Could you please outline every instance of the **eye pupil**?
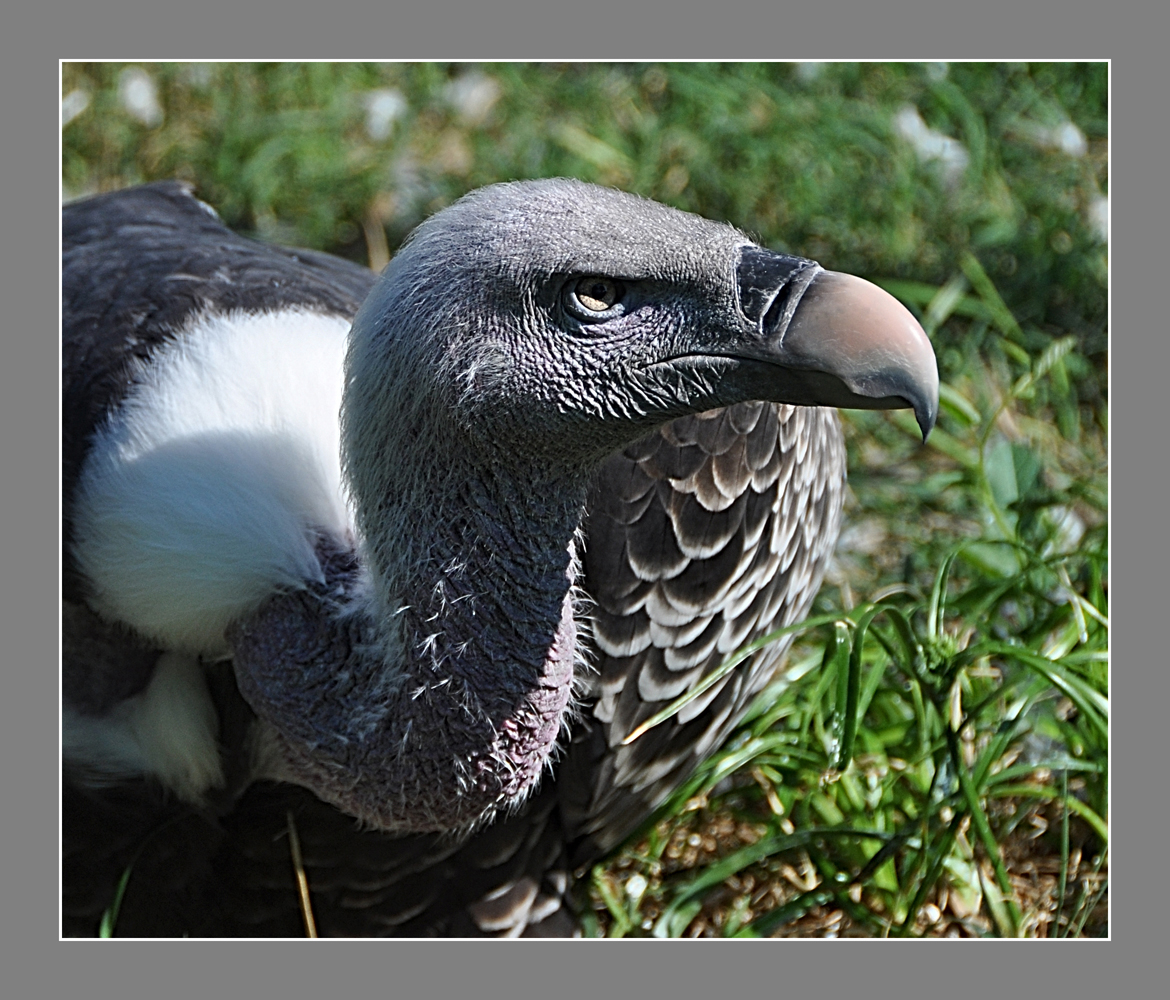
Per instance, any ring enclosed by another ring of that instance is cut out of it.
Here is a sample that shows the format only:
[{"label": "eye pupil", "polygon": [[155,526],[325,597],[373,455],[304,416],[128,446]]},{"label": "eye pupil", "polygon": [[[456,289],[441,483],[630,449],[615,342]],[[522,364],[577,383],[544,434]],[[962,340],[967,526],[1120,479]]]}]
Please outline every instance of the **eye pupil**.
[{"label": "eye pupil", "polygon": [[576,286],[575,291],[577,300],[585,309],[595,312],[604,312],[611,308],[617,299],[619,294],[617,284],[611,280],[594,277],[580,279]]}]

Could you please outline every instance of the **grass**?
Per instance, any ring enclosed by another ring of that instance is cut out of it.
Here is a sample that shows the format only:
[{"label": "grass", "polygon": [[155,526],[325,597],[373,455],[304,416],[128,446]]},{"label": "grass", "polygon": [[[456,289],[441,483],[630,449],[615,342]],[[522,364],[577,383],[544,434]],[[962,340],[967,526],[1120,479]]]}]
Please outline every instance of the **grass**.
[{"label": "grass", "polygon": [[[576,891],[586,933],[615,936],[1078,936],[1107,934],[1108,802],[1107,252],[1100,215],[1107,191],[1107,68],[1101,64],[730,64],[513,64],[478,66],[390,64],[66,64],[62,88],[76,114],[63,128],[63,183],[67,197],[162,177],[189,178],[235,229],[380,265],[416,222],[471,188],[497,180],[563,174],[626,188],[745,228],[764,243],[878,280],[917,313],[936,347],[942,380],[940,423],[923,449],[909,413],[845,413],[851,487],[842,542],[823,591],[784,668],[728,741],[624,848],[580,876]],[[155,106],[129,99],[153,88]]]}]

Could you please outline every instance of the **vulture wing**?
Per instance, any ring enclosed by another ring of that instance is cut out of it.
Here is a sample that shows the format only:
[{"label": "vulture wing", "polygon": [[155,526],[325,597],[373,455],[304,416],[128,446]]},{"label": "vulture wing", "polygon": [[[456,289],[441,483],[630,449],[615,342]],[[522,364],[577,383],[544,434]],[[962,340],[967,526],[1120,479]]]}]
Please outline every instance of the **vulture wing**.
[{"label": "vulture wing", "polygon": [[844,446],[836,413],[832,409],[745,403],[677,420],[607,461],[591,493],[585,560],[587,592],[595,605],[592,616],[597,669],[596,700],[562,770],[562,796],[570,829],[583,839],[574,852],[580,861],[612,848],[671,793],[728,734],[753,696],[765,685],[790,643],[781,641],[765,648],[683,708],[677,716],[623,747],[622,742],[639,724],[694,687],[746,642],[806,617],[837,539],[845,478]]}]

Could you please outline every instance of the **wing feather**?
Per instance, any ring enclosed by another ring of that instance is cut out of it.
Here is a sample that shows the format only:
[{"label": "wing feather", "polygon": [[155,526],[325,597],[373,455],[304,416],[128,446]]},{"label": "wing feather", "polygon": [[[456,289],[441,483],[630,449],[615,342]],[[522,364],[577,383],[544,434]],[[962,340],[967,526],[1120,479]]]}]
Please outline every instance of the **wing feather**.
[{"label": "wing feather", "polygon": [[[577,859],[612,848],[724,739],[751,699],[765,685],[790,643],[783,640],[760,651],[687,705],[676,716],[623,747],[622,741],[634,728],[700,682],[747,641],[806,616],[836,542],[844,487],[845,463],[843,440],[834,410],[748,403],[677,420],[608,461],[591,492],[585,556],[585,588],[597,607],[593,617],[600,698],[587,711],[561,772],[561,808],[569,833],[578,837]],[[631,575],[643,582],[634,602],[628,582]]]}]

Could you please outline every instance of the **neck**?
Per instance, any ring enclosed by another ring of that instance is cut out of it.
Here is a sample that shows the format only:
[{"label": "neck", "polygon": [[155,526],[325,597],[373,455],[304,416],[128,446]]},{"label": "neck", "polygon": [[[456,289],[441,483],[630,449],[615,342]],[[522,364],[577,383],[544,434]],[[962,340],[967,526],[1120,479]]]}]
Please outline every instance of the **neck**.
[{"label": "neck", "polygon": [[375,826],[396,832],[468,828],[522,801],[536,786],[562,726],[572,690],[575,635],[571,592],[576,569],[573,546],[584,502],[584,478],[553,481],[497,464],[448,463],[438,466],[428,453],[410,475],[377,476],[353,483],[366,573],[361,574],[355,552],[328,542],[321,545],[326,586],[275,597],[232,634],[241,693],[275,729],[285,776]]}]

